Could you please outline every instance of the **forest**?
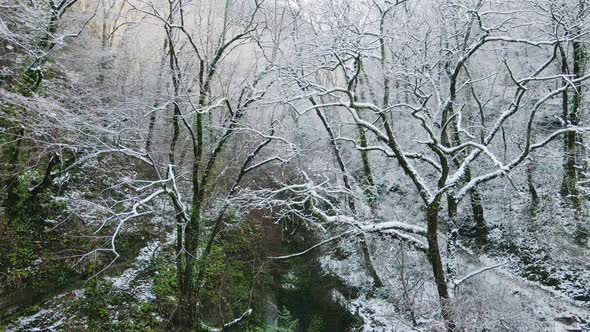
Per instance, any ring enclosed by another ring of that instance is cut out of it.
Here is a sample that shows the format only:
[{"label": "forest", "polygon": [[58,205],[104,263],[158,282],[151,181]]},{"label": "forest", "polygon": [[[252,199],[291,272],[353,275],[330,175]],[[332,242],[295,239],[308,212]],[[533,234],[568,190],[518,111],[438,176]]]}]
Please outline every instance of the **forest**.
[{"label": "forest", "polygon": [[590,330],[590,0],[0,0],[0,331],[232,331],[261,332],[386,331],[458,332],[527,331],[582,332]]}]

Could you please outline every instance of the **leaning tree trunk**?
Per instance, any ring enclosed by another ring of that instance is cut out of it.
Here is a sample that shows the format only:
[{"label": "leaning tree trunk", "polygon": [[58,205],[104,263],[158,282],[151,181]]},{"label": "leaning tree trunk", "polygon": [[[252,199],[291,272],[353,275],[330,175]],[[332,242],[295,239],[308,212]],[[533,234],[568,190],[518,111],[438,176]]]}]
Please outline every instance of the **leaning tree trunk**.
[{"label": "leaning tree trunk", "polygon": [[[349,176],[347,171],[341,154],[337,144],[335,135],[326,118],[321,109],[317,108],[316,113],[320,119],[329,137],[331,146],[343,177],[344,185],[348,192],[352,193]],[[364,236],[361,238],[359,243],[363,254],[365,265],[373,281],[374,286],[378,288],[382,287],[383,283],[378,274],[374,266],[368,244]],[[347,199],[349,207],[353,212],[356,210],[354,202],[354,198],[350,195],[348,195]],[[317,106],[316,102],[313,98],[309,98],[310,102],[315,106]]]}]

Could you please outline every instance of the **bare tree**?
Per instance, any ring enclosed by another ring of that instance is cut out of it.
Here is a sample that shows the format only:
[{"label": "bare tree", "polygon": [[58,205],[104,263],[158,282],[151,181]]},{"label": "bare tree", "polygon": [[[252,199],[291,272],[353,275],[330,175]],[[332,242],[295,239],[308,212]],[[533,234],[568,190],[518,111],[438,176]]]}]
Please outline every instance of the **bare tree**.
[{"label": "bare tree", "polygon": [[[537,140],[532,138],[537,126],[537,114],[547,107],[552,98],[568,90],[571,83],[579,85],[588,79],[589,75],[572,78],[566,74],[549,72],[558,59],[559,44],[571,42],[577,37],[566,34],[557,34],[544,39],[531,39],[510,17],[520,9],[512,5],[500,10],[506,3],[496,2],[474,3],[452,2],[434,8],[448,8],[467,20],[457,23],[452,35],[458,36],[460,42],[454,45],[443,44],[440,50],[433,49],[432,42],[440,31],[407,27],[409,39],[400,41],[410,54],[388,60],[382,46],[384,42],[383,29],[374,31],[359,28],[354,21],[343,19],[339,11],[321,10],[335,15],[328,25],[314,20],[313,14],[308,13],[310,25],[317,24],[323,28],[314,34],[314,39],[327,43],[308,53],[323,57],[310,71],[331,76],[332,80],[320,80],[300,72],[287,70],[286,74],[296,85],[312,92],[289,97],[289,102],[313,98],[323,98],[323,102],[302,108],[298,113],[303,115],[313,110],[344,111],[355,124],[365,129],[374,137],[375,145],[365,146],[355,143],[354,147],[361,151],[378,151],[388,158],[393,158],[413,185],[423,204],[425,231],[417,233],[426,236],[427,252],[448,330],[454,330],[453,316],[450,305],[452,295],[447,284],[456,282],[458,236],[457,204],[465,197],[475,193],[471,200],[475,210],[480,210],[481,200],[476,188],[501,176],[513,183],[511,173],[525,162],[531,153],[563,135],[587,132],[588,129],[572,124],[563,129],[555,130]],[[464,125],[466,114],[465,103],[458,93],[466,89],[469,97],[477,96],[478,83],[499,74],[507,75],[513,96],[507,100],[505,110],[499,114],[485,114],[481,120],[486,122],[482,127],[484,133],[479,140]],[[360,98],[354,88],[362,71],[361,63],[375,58],[382,62],[381,68],[398,66],[398,62],[411,61],[399,65],[406,69],[398,74],[409,93],[408,102],[389,103],[387,99],[389,86],[386,79],[384,85],[386,102],[381,105]],[[546,57],[535,64],[533,69],[516,72],[510,63],[510,54],[506,52],[486,61],[498,64],[502,71],[484,72],[488,67],[478,72],[478,79],[467,67],[472,63],[481,63],[478,58],[482,51],[497,45],[509,46],[529,45],[543,50]],[[503,162],[497,147],[506,144],[498,135],[508,123],[515,130],[520,150]],[[316,211],[325,203],[315,202],[312,215],[321,223],[332,222],[351,217],[346,211],[330,205],[325,216]],[[409,114],[419,129],[415,143],[406,140],[396,123],[404,114]],[[443,238],[447,243],[447,263],[445,268],[439,242],[443,196],[448,196],[449,213]],[[535,95],[536,103],[526,104],[524,98],[532,94],[529,86],[550,84],[562,80],[566,81],[548,94]],[[320,199],[321,194],[315,192],[303,201],[308,202]],[[486,167],[478,165],[479,174],[473,174],[472,166],[487,163]],[[372,113],[370,118],[359,116],[360,111]],[[429,7],[424,4],[416,5],[415,10]],[[383,18],[383,8],[377,7],[379,15]],[[442,71],[435,65],[442,62]],[[353,138],[341,138],[354,143]]]}]

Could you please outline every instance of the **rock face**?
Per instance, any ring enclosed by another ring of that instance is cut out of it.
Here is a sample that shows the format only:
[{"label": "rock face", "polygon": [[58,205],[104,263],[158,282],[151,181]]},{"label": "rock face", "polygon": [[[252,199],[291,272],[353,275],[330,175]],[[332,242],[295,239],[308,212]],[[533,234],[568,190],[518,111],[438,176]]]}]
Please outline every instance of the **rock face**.
[{"label": "rock face", "polygon": [[268,294],[265,305],[265,322],[267,325],[276,326],[278,323],[279,310],[276,303],[276,299],[274,298],[273,294]]},{"label": "rock face", "polygon": [[35,294],[31,288],[25,288],[12,291],[0,291],[0,320],[4,319],[10,316],[20,310],[34,303]]},{"label": "rock face", "polygon": [[61,294],[43,304],[44,308],[31,315],[21,317],[16,321],[6,327],[6,332],[13,331],[58,331],[66,321],[67,316],[66,311],[69,305],[76,299],[84,296],[82,290],[77,290]]},{"label": "rock face", "polygon": [[555,318],[555,327],[554,332],[585,332],[590,330],[590,326],[587,321],[582,318],[578,315],[569,313]]}]

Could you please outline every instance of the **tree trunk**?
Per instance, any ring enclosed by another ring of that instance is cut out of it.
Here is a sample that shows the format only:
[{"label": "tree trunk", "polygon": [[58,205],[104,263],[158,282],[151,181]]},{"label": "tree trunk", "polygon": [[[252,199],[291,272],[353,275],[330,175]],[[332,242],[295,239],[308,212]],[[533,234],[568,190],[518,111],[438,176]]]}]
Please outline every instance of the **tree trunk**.
[{"label": "tree trunk", "polygon": [[[577,185],[578,179],[577,164],[578,146],[580,139],[576,132],[572,131],[564,134],[564,171],[561,189],[561,193],[564,200],[570,204],[574,211],[577,226],[576,235],[576,241],[580,244],[586,244],[589,235],[586,223],[583,219],[583,206],[580,199]],[[575,85],[575,89],[571,105],[569,105],[569,94],[567,89],[562,94],[562,105],[563,119],[565,126],[579,126],[580,118],[579,110],[583,99],[583,85],[580,83]],[[585,72],[586,52],[584,45],[578,41],[573,41],[573,73],[576,78],[583,76]],[[561,62],[561,70],[563,74],[568,74],[569,72],[565,50],[560,46]]]},{"label": "tree trunk", "polygon": [[[377,196],[375,190],[375,186],[370,163],[368,153],[367,151],[361,150],[361,158],[363,166],[364,183],[364,187],[365,196],[369,205],[374,208]],[[357,126],[360,146],[363,148],[367,148],[367,140],[366,135],[364,130],[361,126]]]},{"label": "tree trunk", "polygon": [[448,193],[447,198],[448,222],[449,232],[449,236],[447,242],[447,275],[450,280],[454,280],[457,270],[456,253],[457,247],[458,235],[459,235],[457,222],[458,210],[458,204],[452,195]]},{"label": "tree trunk", "polygon": [[[148,132],[146,140],[145,148],[146,152],[150,153],[153,142],[154,133],[156,121],[157,112],[156,110],[160,102],[160,94],[162,91],[162,77],[165,61],[165,56],[167,48],[168,40],[169,39],[165,39],[163,50],[164,54],[159,69],[157,82],[156,95],[154,99],[153,108],[150,115],[148,127]],[[167,91],[169,85],[165,84],[164,86]]]},{"label": "tree trunk", "polygon": [[533,161],[531,159],[528,164],[526,169],[527,177],[527,181],[529,193],[531,198],[531,202],[529,210],[530,212],[531,221],[535,221],[538,210],[540,200],[535,186],[533,178],[533,174],[535,166]]},{"label": "tree trunk", "polygon": [[[470,202],[474,224],[473,224],[476,243],[479,247],[483,247],[487,242],[487,236],[489,231],[485,221],[484,210],[482,203],[481,196],[478,189],[475,187],[470,190]],[[461,144],[461,139],[457,128],[454,124],[449,127],[453,130],[453,145],[457,146]],[[464,183],[469,183],[472,179],[471,168],[468,166],[465,171],[465,178]],[[456,202],[451,202],[450,206],[454,205],[455,213],[454,217],[456,220],[457,214],[457,209]],[[458,159],[455,159],[455,163],[458,167],[460,163]],[[452,197],[448,197],[449,201],[454,199]]]},{"label": "tree trunk", "polygon": [[448,332],[452,332],[455,330],[455,326],[452,316],[452,311],[450,307],[448,287],[445,276],[442,260],[438,243],[438,217],[440,209],[440,198],[437,198],[434,202],[427,207],[427,231],[428,253],[428,258],[431,265],[434,277],[441,306],[441,314],[446,324],[447,330]]},{"label": "tree trunk", "polygon": [[[570,133],[566,133],[563,138],[564,148],[564,171],[561,189],[561,193],[565,201],[575,202],[570,198],[574,197],[576,176],[575,163],[573,159],[572,153],[575,148],[572,144],[570,144],[572,135]],[[567,88],[562,93],[562,119],[565,127],[570,126],[569,94]],[[565,75],[569,74],[569,71],[567,62],[566,53],[562,46],[560,46],[561,64],[561,73]],[[567,82],[564,78],[563,85],[567,84]]]},{"label": "tree trunk", "polygon": [[361,236],[360,241],[361,250],[363,251],[364,260],[365,266],[369,273],[369,274],[373,280],[374,287],[379,288],[383,287],[383,283],[378,274],[374,266],[368,244],[365,236]]},{"label": "tree trunk", "polygon": [[[475,234],[475,239],[476,243],[480,248],[487,244],[487,238],[489,230],[485,221],[484,210],[482,203],[481,195],[475,186],[470,192],[470,201],[473,218],[474,222]],[[466,172],[465,183],[471,182],[472,177],[471,172],[469,167],[467,167]]]},{"label": "tree trunk", "polygon": [[[363,166],[364,180],[364,187],[365,196],[369,205],[373,209],[375,206],[377,195],[369,158],[368,151],[362,149],[360,152]],[[366,99],[365,87],[369,94],[371,90],[368,81],[368,76],[363,69],[362,64],[360,64],[359,74],[359,83],[360,87],[359,92],[359,96],[362,101]],[[365,130],[361,125],[357,125],[359,144],[361,148],[367,148],[368,145]],[[361,113],[359,111],[359,117],[361,117]],[[377,99],[374,96],[373,99]]]},{"label": "tree trunk", "polygon": [[[584,207],[579,194],[577,183],[580,175],[577,171],[578,165],[579,146],[582,145],[582,136],[573,131],[567,133],[567,142],[568,152],[567,171],[568,181],[571,187],[570,193],[575,210],[577,224],[576,235],[576,240],[580,245],[585,245],[590,234],[587,222],[584,217]],[[582,77],[586,71],[587,52],[583,43],[577,40],[572,42],[574,55],[573,72],[576,78]],[[569,123],[574,126],[580,125],[580,113],[583,100],[583,91],[584,87],[582,83],[578,83],[576,89],[572,103],[571,111],[569,115]]]}]

